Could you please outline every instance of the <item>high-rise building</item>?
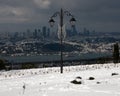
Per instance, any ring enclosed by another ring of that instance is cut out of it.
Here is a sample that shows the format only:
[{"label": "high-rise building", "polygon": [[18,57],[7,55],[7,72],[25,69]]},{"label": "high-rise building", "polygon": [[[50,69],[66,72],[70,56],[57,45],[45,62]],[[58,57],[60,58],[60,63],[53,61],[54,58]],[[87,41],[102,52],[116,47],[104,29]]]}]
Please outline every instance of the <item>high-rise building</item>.
[{"label": "high-rise building", "polygon": [[47,31],[47,37],[50,37],[50,28],[48,28]]},{"label": "high-rise building", "polygon": [[37,36],[40,40],[42,38],[42,34],[41,29],[37,29],[37,35],[39,36]]},{"label": "high-rise building", "polygon": [[39,39],[41,35],[41,30],[39,29],[34,29],[33,34],[32,38],[33,37],[35,39]]},{"label": "high-rise building", "polygon": [[76,29],[76,26],[74,24],[71,29],[66,29],[67,38],[68,37],[69,37],[77,35],[78,33]]},{"label": "high-rise building", "polygon": [[47,30],[46,26],[43,26],[42,29],[43,37],[45,38],[47,35]]},{"label": "high-rise building", "polygon": [[66,35],[67,37],[71,37],[72,36],[71,31],[70,29],[66,29]]},{"label": "high-rise building", "polygon": [[31,33],[29,29],[27,29],[26,36],[27,40],[28,39],[31,37]]},{"label": "high-rise building", "polygon": [[75,24],[73,27],[72,25],[71,31],[71,35],[74,36],[78,34],[76,28]]}]

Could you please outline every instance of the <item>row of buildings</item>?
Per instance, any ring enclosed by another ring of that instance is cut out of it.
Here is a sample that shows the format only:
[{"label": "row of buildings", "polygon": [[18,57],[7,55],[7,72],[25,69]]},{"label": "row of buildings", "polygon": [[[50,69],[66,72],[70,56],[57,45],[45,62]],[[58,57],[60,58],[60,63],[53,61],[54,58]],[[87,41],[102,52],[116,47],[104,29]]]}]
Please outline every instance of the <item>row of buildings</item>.
[{"label": "row of buildings", "polygon": [[[54,38],[58,38],[58,29],[52,28],[46,27],[48,26],[44,26],[40,28],[36,28],[32,30],[30,29],[28,29],[24,32],[0,32],[0,40],[3,39],[8,39],[13,38],[15,41],[16,39],[18,40],[21,39],[19,40],[23,39],[27,39],[31,38],[35,39],[39,38],[40,39],[51,38],[56,39]],[[78,35],[86,35],[86,36],[90,34],[90,31],[86,28],[83,29],[83,32],[79,32],[76,27],[77,26],[72,26],[70,29],[66,28],[65,31],[66,37],[70,37]]]}]

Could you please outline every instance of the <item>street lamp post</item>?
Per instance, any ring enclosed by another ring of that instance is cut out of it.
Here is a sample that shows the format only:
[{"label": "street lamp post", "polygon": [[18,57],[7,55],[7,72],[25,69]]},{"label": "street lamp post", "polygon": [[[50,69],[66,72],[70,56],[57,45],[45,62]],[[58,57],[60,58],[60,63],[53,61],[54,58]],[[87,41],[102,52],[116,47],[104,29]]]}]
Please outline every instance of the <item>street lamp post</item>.
[{"label": "street lamp post", "polygon": [[61,56],[60,61],[60,73],[63,73],[63,47],[62,49],[63,41],[63,18],[65,13],[67,16],[71,16],[72,18],[70,20],[71,25],[73,26],[74,25],[76,20],[75,19],[73,15],[69,12],[67,11],[63,11],[63,9],[61,9],[60,12],[58,12],[54,13],[52,17],[50,18],[49,22],[51,27],[53,27],[55,22],[53,18],[57,16],[58,14],[60,18],[60,58]]}]

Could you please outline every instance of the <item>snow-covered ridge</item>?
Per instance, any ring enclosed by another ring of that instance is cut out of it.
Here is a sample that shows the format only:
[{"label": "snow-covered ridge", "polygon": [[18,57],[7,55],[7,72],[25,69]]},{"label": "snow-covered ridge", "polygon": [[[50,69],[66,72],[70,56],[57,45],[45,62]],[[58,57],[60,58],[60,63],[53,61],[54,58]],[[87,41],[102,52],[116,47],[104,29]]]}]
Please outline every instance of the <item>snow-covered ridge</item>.
[{"label": "snow-covered ridge", "polygon": [[[30,69],[18,70],[14,70],[8,71],[0,72],[0,80],[3,79],[17,78],[29,76],[40,75],[53,74],[57,73],[56,74],[60,73],[60,68],[58,67],[53,67],[49,68],[44,68]],[[117,64],[111,63],[109,64],[100,64],[86,65],[72,66],[70,66],[64,67],[64,73],[75,72],[84,71],[89,70],[104,69],[102,68],[107,69],[108,69],[120,67],[120,64]]]},{"label": "snow-covered ridge", "polygon": [[[19,70],[15,70],[4,72],[0,72],[0,92],[1,96],[120,96],[120,64],[115,64],[112,63],[108,64],[102,64],[86,65],[74,66],[64,67],[64,73],[62,74],[60,74],[60,68],[56,67],[52,68],[45,68],[35,69]],[[76,85],[77,84],[73,84],[70,82],[79,76],[82,77],[82,84]],[[89,80],[89,77],[93,77],[96,79],[92,80]],[[113,73],[116,73],[116,75],[113,75]]]}]

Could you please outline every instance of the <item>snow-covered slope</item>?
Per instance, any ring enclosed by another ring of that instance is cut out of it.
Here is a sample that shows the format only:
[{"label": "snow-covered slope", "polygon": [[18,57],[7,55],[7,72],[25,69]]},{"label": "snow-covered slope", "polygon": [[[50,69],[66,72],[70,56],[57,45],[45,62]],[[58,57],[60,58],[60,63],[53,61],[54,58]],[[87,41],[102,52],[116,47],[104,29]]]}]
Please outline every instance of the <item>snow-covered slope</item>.
[{"label": "snow-covered slope", "polygon": [[[120,96],[120,64],[114,64],[110,63],[112,64],[97,65],[99,64],[93,65],[84,65],[78,66],[64,67],[64,73],[62,74],[59,73],[59,68],[48,68],[40,69],[20,70],[16,70],[5,72],[0,72],[0,96]],[[73,80],[78,76],[82,77],[81,82],[82,80],[82,84],[75,84],[69,83]],[[89,80],[89,77],[93,77],[96,79],[92,80]],[[112,77],[112,73],[117,73],[117,75],[113,75]],[[22,87],[25,86],[25,89]]]}]

